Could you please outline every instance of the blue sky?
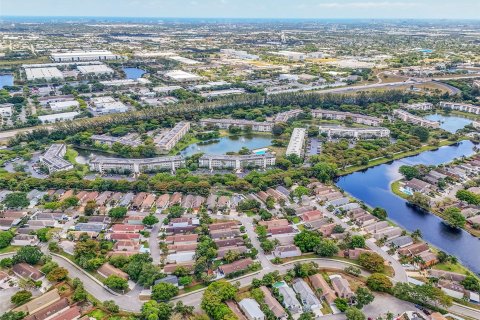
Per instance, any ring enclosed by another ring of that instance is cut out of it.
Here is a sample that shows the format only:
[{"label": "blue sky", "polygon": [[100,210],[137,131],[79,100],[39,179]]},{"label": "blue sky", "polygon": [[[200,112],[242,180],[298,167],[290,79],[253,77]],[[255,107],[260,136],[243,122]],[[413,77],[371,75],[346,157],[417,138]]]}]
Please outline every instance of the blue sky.
[{"label": "blue sky", "polygon": [[480,0],[336,0],[0,0],[0,16],[100,16],[131,17],[182,17],[191,18],[195,17],[252,18],[406,18],[433,19],[480,19]]}]

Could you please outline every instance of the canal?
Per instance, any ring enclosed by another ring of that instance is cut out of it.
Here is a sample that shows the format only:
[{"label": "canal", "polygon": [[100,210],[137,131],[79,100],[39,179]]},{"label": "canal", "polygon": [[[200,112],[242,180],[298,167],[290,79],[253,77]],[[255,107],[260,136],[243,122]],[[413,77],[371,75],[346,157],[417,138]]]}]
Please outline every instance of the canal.
[{"label": "canal", "polygon": [[402,178],[398,170],[401,165],[414,165],[418,164],[433,165],[449,162],[456,158],[473,155],[474,144],[467,140],[451,146],[445,146],[433,151],[427,151],[415,156],[405,158],[357,172],[351,174],[338,179],[337,186],[341,188],[354,197],[373,207],[382,207],[387,210],[390,219],[408,231],[421,230],[424,240],[443,251],[455,256],[466,266],[476,273],[480,273],[480,240],[464,231],[450,228],[444,224],[440,218],[430,213],[426,213],[407,205],[405,200],[393,194],[390,190],[391,182]]}]

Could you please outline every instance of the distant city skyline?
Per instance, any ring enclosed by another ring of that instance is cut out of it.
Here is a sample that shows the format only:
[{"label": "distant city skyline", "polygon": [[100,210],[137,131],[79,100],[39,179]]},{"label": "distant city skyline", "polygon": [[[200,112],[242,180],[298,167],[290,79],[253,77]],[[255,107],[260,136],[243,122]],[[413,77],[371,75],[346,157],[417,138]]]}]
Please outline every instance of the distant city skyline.
[{"label": "distant city skyline", "polygon": [[57,16],[100,17],[144,17],[185,18],[265,18],[274,19],[297,18],[320,19],[326,18],[341,19],[479,19],[480,1],[474,0],[441,1],[437,0],[282,0],[137,0],[90,0],[76,1],[54,0],[0,0],[0,16]]}]

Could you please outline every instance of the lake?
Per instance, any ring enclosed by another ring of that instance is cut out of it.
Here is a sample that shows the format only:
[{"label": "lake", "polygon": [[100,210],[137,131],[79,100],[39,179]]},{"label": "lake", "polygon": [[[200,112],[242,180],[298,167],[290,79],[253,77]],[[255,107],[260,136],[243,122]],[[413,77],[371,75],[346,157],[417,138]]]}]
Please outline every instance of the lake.
[{"label": "lake", "polygon": [[14,76],[11,74],[0,74],[0,89],[4,87],[5,86],[13,86],[14,82]]},{"label": "lake", "polygon": [[181,155],[186,156],[190,156],[197,153],[214,154],[225,154],[228,152],[237,152],[243,148],[241,147],[245,147],[251,150],[266,147],[271,145],[272,138],[268,136],[252,135],[247,136],[232,136],[217,138],[218,142],[213,143],[204,145],[196,143],[189,146],[185,149],[180,152]]},{"label": "lake", "polygon": [[454,133],[458,130],[463,128],[467,125],[471,124],[472,120],[462,117],[454,115],[452,115],[432,114],[425,117],[423,118],[433,121],[438,121],[441,123],[439,127],[449,132]]},{"label": "lake", "polygon": [[135,80],[142,77],[142,75],[146,73],[144,70],[138,68],[126,67],[122,68],[122,69],[125,73],[126,77],[124,78],[129,79],[133,79]]},{"label": "lake", "polygon": [[480,252],[480,240],[467,232],[462,230],[453,229],[445,225],[440,218],[431,213],[427,213],[407,205],[405,200],[393,194],[390,189],[390,183],[402,177],[398,170],[401,165],[414,165],[418,164],[433,165],[449,162],[458,157],[472,155],[474,144],[467,140],[451,146],[445,146],[433,151],[427,151],[415,156],[405,158],[338,178],[337,186],[341,188],[354,197],[373,207],[379,206],[387,210],[390,219],[405,229],[411,232],[417,229],[421,230],[424,240],[443,251],[455,256],[466,266],[476,273],[480,273],[480,254],[471,254]]}]

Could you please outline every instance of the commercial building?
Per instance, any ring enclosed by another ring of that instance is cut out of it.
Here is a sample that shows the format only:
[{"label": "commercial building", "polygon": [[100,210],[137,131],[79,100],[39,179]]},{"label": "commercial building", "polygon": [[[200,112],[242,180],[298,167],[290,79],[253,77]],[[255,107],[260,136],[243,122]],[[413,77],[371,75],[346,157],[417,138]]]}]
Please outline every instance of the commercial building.
[{"label": "commercial building", "polygon": [[298,155],[296,156],[301,156],[305,139],[306,133],[306,129],[304,128],[294,128],[287,148],[286,153],[287,156],[293,154]]},{"label": "commercial building", "polygon": [[180,156],[171,156],[167,157],[162,157],[138,159],[108,158],[100,158],[92,159],[89,164],[91,171],[97,171],[102,173],[107,171],[118,172],[136,173],[163,170],[170,170],[174,171],[178,168],[185,166],[185,159]]},{"label": "commercial building", "polygon": [[297,117],[297,116],[303,112],[303,110],[299,109],[294,109],[292,110],[291,110],[279,113],[275,116],[274,121],[275,122],[287,122],[289,119]]},{"label": "commercial building", "polygon": [[290,51],[283,50],[285,51],[271,52],[271,53],[285,58],[290,61],[302,61],[306,58],[306,54],[305,53]]},{"label": "commercial building", "polygon": [[75,117],[79,115],[79,112],[73,111],[72,112],[68,112],[62,113],[53,114],[38,116],[38,119],[43,123],[53,123],[61,121],[73,120]]},{"label": "commercial building", "polygon": [[448,108],[454,110],[470,113],[476,114],[480,114],[480,106],[469,104],[453,102],[447,102],[443,101],[438,105],[443,108]]},{"label": "commercial building", "polygon": [[101,115],[104,114],[119,113],[128,111],[128,107],[120,101],[116,101],[113,97],[108,96],[106,97],[99,97],[91,99],[91,103],[89,109],[95,114]]},{"label": "commercial building", "polygon": [[109,74],[114,74],[114,70],[111,68],[103,64],[99,64],[101,65],[82,65],[77,67],[78,70],[83,74],[92,74],[96,75]]},{"label": "commercial building", "polygon": [[233,95],[238,94],[242,94],[246,92],[245,89],[241,88],[234,88],[232,89],[216,90],[214,91],[206,92],[199,94],[203,97],[208,98],[212,98],[222,96]]},{"label": "commercial building", "polygon": [[401,107],[409,110],[418,110],[425,111],[430,110],[434,108],[433,104],[428,102],[423,102],[421,103],[405,104],[401,105]]},{"label": "commercial building", "polygon": [[321,134],[323,133],[327,134],[328,138],[348,138],[361,139],[382,138],[389,137],[390,133],[390,130],[382,127],[378,128],[354,128],[338,126],[319,126],[319,130]]},{"label": "commercial building", "polygon": [[122,57],[114,54],[110,51],[104,50],[99,50],[83,51],[80,50],[76,51],[64,52],[56,53],[52,53],[51,56],[52,60],[56,62],[69,62],[82,61],[105,60],[115,60],[122,59]]},{"label": "commercial building", "polygon": [[169,79],[178,82],[184,82],[197,81],[202,79],[203,78],[199,76],[191,73],[180,70],[173,70],[165,73],[164,76]]},{"label": "commercial building", "polygon": [[52,111],[62,111],[66,109],[73,108],[78,108],[79,106],[79,102],[75,100],[68,100],[64,101],[54,102],[49,103],[49,106]]},{"label": "commercial building", "polygon": [[66,144],[52,144],[44,154],[39,159],[41,163],[45,164],[48,168],[49,172],[52,173],[58,171],[69,170],[73,169],[73,164],[72,164],[63,158],[66,152]]},{"label": "commercial building", "polygon": [[434,121],[428,120],[418,116],[413,115],[406,111],[398,109],[393,110],[393,115],[399,119],[406,122],[425,127],[434,128],[438,128],[440,127],[440,123],[436,121]]},{"label": "commercial building", "polygon": [[31,81],[41,79],[47,80],[58,79],[63,79],[63,75],[62,73],[58,68],[54,67],[43,67],[41,68],[25,68],[25,69],[27,80]]},{"label": "commercial building", "polygon": [[200,62],[195,60],[179,56],[175,55],[176,56],[170,56],[167,58],[187,65],[193,65],[200,64]]},{"label": "commercial building", "polygon": [[204,155],[199,158],[199,167],[209,168],[210,170],[215,169],[232,169],[236,170],[247,167],[264,168],[275,165],[275,156],[267,153],[268,154],[232,155]]},{"label": "commercial building", "polygon": [[209,118],[207,119],[200,119],[200,126],[215,126],[221,129],[227,129],[231,127],[238,127],[242,129],[249,127],[251,127],[252,131],[267,132],[271,132],[274,124],[271,122],[258,122],[240,119],[215,119]]},{"label": "commercial building", "polygon": [[332,120],[346,121],[345,120],[349,119],[355,123],[372,126],[378,126],[382,123],[382,119],[374,117],[358,114],[348,112],[344,112],[329,110],[319,109],[315,109],[311,111],[312,117]]},{"label": "commercial building", "polygon": [[160,151],[164,151],[168,152],[186,135],[190,128],[190,123],[183,121],[178,123],[169,131],[157,142],[157,146]]},{"label": "commercial building", "polygon": [[222,49],[219,51],[223,54],[224,54],[229,57],[234,58],[245,60],[259,60],[260,58],[258,55],[250,54],[246,51],[241,50],[229,49]]}]

